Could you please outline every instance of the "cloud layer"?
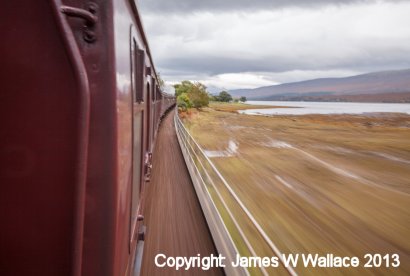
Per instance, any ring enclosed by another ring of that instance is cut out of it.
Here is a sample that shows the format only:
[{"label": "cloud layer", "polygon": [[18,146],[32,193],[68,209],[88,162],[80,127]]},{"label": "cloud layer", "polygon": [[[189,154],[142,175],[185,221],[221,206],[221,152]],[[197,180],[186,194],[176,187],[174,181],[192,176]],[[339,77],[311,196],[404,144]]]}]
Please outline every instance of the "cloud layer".
[{"label": "cloud layer", "polygon": [[156,66],[166,80],[173,82],[185,79],[199,80],[211,85],[228,88],[252,87],[305,79],[330,76],[335,77],[373,71],[410,68],[410,16],[410,1],[330,1],[238,1],[178,1],[140,0],[142,14]]},{"label": "cloud layer", "polygon": [[[375,0],[251,0],[253,1],[245,0],[208,0],[204,1],[186,0],[140,0],[143,8],[146,12],[165,13],[178,13],[212,11],[210,12],[245,11],[271,10],[289,7],[318,7],[328,5],[342,5],[360,3],[376,3],[381,1]],[[388,0],[388,2],[397,2],[401,0]]]}]

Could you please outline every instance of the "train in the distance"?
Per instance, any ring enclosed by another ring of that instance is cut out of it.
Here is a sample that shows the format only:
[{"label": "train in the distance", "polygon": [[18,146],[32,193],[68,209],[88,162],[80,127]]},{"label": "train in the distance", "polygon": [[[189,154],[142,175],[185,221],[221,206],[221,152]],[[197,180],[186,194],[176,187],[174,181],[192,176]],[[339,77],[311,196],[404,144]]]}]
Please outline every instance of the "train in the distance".
[{"label": "train in the distance", "polygon": [[144,185],[149,181],[153,146],[161,117],[175,104],[175,97],[161,92],[159,77],[154,66],[135,0],[34,0],[3,1],[0,13],[1,56],[0,75],[1,83],[0,106],[0,275],[77,275],[119,276],[136,274],[145,231],[142,204],[144,197]]}]

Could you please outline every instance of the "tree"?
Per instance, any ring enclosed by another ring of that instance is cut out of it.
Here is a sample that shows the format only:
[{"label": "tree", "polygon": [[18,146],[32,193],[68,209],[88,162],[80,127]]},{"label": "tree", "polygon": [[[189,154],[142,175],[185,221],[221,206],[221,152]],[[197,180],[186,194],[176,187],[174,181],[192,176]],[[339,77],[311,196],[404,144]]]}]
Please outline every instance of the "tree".
[{"label": "tree", "polygon": [[159,86],[161,90],[164,90],[165,86],[165,82],[162,78],[160,72],[158,72],[157,75],[158,86]]},{"label": "tree", "polygon": [[185,93],[183,93],[177,97],[177,103],[178,107],[179,107],[184,111],[188,111],[186,110],[192,107],[192,104],[187,94]]},{"label": "tree", "polygon": [[206,88],[203,84],[199,83],[195,83],[189,91],[188,96],[191,102],[192,102],[192,106],[196,108],[200,108],[206,106],[208,106],[209,102],[209,97],[207,91],[206,93]]},{"label": "tree", "polygon": [[248,99],[244,96],[241,96],[239,100],[242,102],[246,102],[247,100]]},{"label": "tree", "polygon": [[180,83],[181,84],[176,84],[174,85],[175,91],[175,96],[177,97],[182,94],[184,93],[188,94],[189,90],[191,89],[194,84],[191,82],[187,80],[185,80]]},{"label": "tree", "polygon": [[208,95],[209,101],[217,101],[217,96],[216,96],[209,94]]},{"label": "tree", "polygon": [[[209,102],[209,95],[206,90],[206,86],[199,82],[193,83],[189,81],[185,80],[178,84],[174,85],[175,90],[175,94],[177,97],[177,101],[180,96],[185,94],[185,96],[181,97],[180,100],[181,107],[186,106],[186,108],[194,107],[196,108],[200,108],[204,106],[208,106]],[[191,105],[188,105],[185,97],[187,97]]]},{"label": "tree", "polygon": [[226,91],[222,91],[222,93],[221,91],[217,97],[217,100],[223,102],[228,102],[232,101],[232,96]]}]

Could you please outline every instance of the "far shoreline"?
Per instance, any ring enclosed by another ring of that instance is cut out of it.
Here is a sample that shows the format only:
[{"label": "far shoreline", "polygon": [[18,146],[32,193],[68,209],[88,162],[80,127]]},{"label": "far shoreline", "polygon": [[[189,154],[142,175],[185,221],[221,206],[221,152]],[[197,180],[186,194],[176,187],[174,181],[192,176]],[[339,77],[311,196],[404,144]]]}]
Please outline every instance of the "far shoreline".
[{"label": "far shoreline", "polygon": [[[390,113],[410,115],[410,103],[368,103],[346,102],[319,102],[303,101],[299,102],[289,101],[250,101],[247,103],[252,108],[242,109],[238,110],[238,113],[250,115],[279,116],[277,115],[307,115],[311,114],[324,115],[348,114],[353,115],[360,115],[386,113]],[[266,108],[266,106],[275,106],[271,108]],[[276,106],[280,106],[278,110]],[[265,108],[259,108],[263,106]],[[269,110],[262,110],[267,109]]]},{"label": "far shoreline", "polygon": [[242,103],[236,103],[216,102],[210,102],[209,106],[217,111],[232,112],[240,113],[238,111],[254,109],[270,109],[291,108],[302,108],[304,107],[290,106],[270,105],[261,105],[249,103],[248,102]]}]

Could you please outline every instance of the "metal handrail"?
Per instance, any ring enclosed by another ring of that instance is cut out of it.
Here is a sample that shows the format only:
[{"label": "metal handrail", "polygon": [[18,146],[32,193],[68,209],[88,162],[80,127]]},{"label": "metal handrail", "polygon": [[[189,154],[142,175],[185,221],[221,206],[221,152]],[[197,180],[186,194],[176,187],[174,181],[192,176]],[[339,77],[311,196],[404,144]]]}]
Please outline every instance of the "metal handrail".
[{"label": "metal handrail", "polygon": [[[183,151],[186,162],[190,167],[194,167],[196,178],[199,174],[199,185],[207,189],[207,185],[214,189],[218,197],[236,228],[245,244],[253,256],[257,256],[252,246],[246,237],[238,223],[216,186],[214,180],[210,175],[204,164],[205,162],[211,168],[212,172],[216,174],[218,181],[222,182],[224,186],[229,192],[235,201],[246,215],[271,250],[276,254],[280,261],[284,264],[283,256],[277,247],[272,241],[251,213],[233,190],[229,184],[212,162],[201,147],[195,140],[185,127],[178,116],[178,112],[175,112],[175,118],[174,118],[176,130],[181,148]],[[203,170],[207,179],[211,183],[207,183],[200,174],[200,168],[196,165],[195,161],[196,159]],[[293,276],[297,274],[292,267],[284,266],[289,273],[289,274]],[[213,205],[216,209],[215,203],[208,191],[209,198],[207,200],[211,201]],[[261,267],[261,270],[264,275],[268,275],[265,269]],[[236,250],[235,254],[239,254],[236,248],[235,244],[232,245]],[[220,223],[224,224],[222,217],[219,214],[219,218],[223,221]],[[195,149],[199,152],[202,157],[201,159]],[[225,225],[224,226],[225,231],[228,231]],[[216,238],[212,232],[214,239]],[[232,237],[230,240],[233,243]],[[229,231],[227,234],[230,236]],[[218,247],[217,242],[216,245]]]},{"label": "metal handrail", "polygon": [[232,262],[236,259],[236,255],[239,254],[237,249],[226,227],[215,203],[212,198],[206,185],[206,182],[203,178],[198,168],[195,164],[194,158],[198,158],[198,156],[190,152],[189,148],[193,149],[189,138],[189,134],[183,126],[177,114],[174,119],[175,127],[179,143],[186,163],[203,211],[212,235],[216,246],[219,253],[226,257],[227,261],[227,265],[224,269],[227,275],[250,275],[246,269],[239,267],[235,268],[229,265]]},{"label": "metal handrail", "polygon": [[[207,171],[203,163],[195,152],[194,148],[193,148],[191,142],[190,144],[189,139],[185,145],[189,145],[189,147],[192,151],[194,156],[198,158],[199,159],[197,159],[202,169],[203,169],[207,179],[212,183],[210,183],[214,189],[218,197],[228,214],[238,231],[241,237],[244,241],[249,250],[253,256],[257,255],[253,247],[243,232],[236,219],[229,208],[223,197],[217,188],[214,181],[210,175]],[[262,270],[264,275],[268,275],[268,274],[265,269],[262,266],[261,270]],[[206,186],[206,182],[202,176],[200,175],[202,181]],[[201,147],[197,149],[201,150]],[[198,146],[197,143],[196,146]],[[238,251],[237,254],[239,254]]]}]

